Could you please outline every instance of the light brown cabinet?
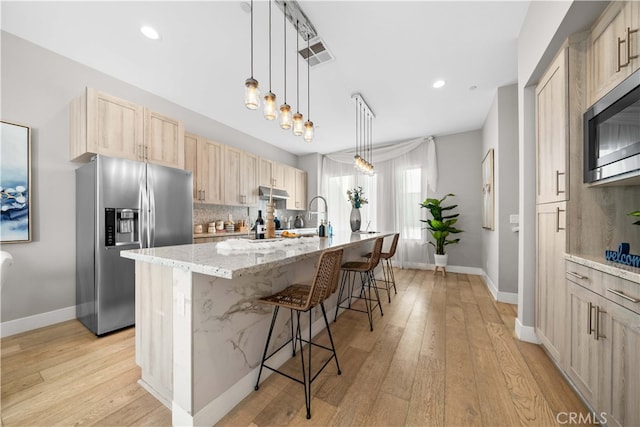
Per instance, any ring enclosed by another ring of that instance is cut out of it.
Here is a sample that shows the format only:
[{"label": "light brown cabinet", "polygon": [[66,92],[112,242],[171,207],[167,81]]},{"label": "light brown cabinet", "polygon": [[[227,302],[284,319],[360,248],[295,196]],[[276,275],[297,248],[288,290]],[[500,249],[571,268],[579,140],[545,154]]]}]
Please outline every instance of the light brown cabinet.
[{"label": "light brown cabinet", "polygon": [[589,42],[588,62],[589,66],[589,98],[590,106],[594,103],[640,67],[640,4],[636,1],[616,1],[611,3],[592,27]]},{"label": "light brown cabinet", "polygon": [[285,188],[290,196],[286,203],[286,208],[289,210],[306,210],[307,206],[307,174],[305,171],[291,167],[285,169]]},{"label": "light brown cabinet", "polygon": [[536,162],[537,166],[536,197],[536,203],[543,203],[556,202],[568,200],[568,169],[567,165],[568,151],[568,69],[567,65],[569,52],[567,48],[563,48],[559,53],[539,83],[536,89],[536,129],[537,143]]},{"label": "light brown cabinet", "polygon": [[307,172],[297,169],[295,169],[295,193],[294,203],[295,209],[300,210],[305,210],[307,207]]},{"label": "light brown cabinet", "polygon": [[157,113],[136,104],[87,87],[85,94],[70,103],[70,160],[87,161],[95,154],[102,154],[108,156],[148,162],[182,169],[184,165],[184,130],[182,122]]},{"label": "light brown cabinet", "polygon": [[184,168],[184,127],[182,122],[163,115],[145,108],[144,121],[145,128],[144,137],[144,161],[165,166],[180,168]]},{"label": "light brown cabinet", "polygon": [[566,307],[565,266],[563,258],[566,248],[566,202],[542,204],[536,206],[537,229],[536,250],[537,254],[536,275],[536,332],[547,350],[556,361],[561,361],[565,339],[565,327],[564,320]]},{"label": "light brown cabinet", "polygon": [[224,146],[224,200],[226,205],[256,205],[258,201],[259,163],[258,157],[250,153],[228,146]]},{"label": "light brown cabinet", "polygon": [[224,202],[222,165],[223,157],[223,145],[192,134],[187,133],[185,136],[185,169],[193,172],[193,200],[202,203],[221,204]]},{"label": "light brown cabinet", "polygon": [[260,158],[260,164],[259,171],[260,169],[259,182],[260,186],[272,187],[280,189],[286,189],[286,181],[285,177],[288,166],[265,158]]},{"label": "light brown cabinet", "polygon": [[[630,426],[640,425],[640,377],[635,370],[640,356],[640,302],[631,302],[640,298],[640,284],[632,283],[620,278],[585,267],[577,268],[575,263],[567,262],[568,314],[568,340],[567,373],[583,395],[589,402],[606,420],[607,425],[616,426]],[[633,310],[626,308],[618,303],[619,298],[633,305]],[[624,289],[627,298],[623,298],[612,292]],[[637,294],[629,294],[628,288]]]}]

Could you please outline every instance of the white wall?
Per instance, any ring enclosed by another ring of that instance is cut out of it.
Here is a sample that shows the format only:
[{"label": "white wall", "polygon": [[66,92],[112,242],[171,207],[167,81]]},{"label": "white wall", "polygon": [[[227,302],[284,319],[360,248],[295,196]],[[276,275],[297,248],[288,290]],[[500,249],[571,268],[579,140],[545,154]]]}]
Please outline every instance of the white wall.
[{"label": "white wall", "polygon": [[169,116],[183,120],[186,130],[297,167],[297,157],[280,149],[146,92],[11,35],[3,32],[1,43],[1,103],[2,119],[32,127],[32,175],[33,243],[3,245],[3,249],[12,253],[14,260],[1,293],[1,321],[5,322],[59,310],[71,311],[75,305],[75,170],[79,164],[68,161],[69,120],[68,107],[70,101],[81,94],[86,86],[91,86],[116,96],[144,105]]}]

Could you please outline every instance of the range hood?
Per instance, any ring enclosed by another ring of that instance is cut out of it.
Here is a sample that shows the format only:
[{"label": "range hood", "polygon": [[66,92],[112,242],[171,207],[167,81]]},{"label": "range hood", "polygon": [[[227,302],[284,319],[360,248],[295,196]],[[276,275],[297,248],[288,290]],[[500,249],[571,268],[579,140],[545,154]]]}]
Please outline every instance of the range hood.
[{"label": "range hood", "polygon": [[289,194],[285,190],[267,187],[265,186],[259,186],[259,199],[269,200],[271,194],[272,199],[277,200],[286,200],[290,198]]}]

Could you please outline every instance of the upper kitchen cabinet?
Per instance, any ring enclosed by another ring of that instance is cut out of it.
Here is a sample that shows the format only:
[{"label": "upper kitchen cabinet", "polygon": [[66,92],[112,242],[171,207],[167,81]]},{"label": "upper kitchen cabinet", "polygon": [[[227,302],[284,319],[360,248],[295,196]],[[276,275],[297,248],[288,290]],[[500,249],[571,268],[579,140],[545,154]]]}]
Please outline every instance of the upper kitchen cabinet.
[{"label": "upper kitchen cabinet", "polygon": [[588,62],[589,66],[589,105],[593,104],[636,70],[640,67],[640,3],[636,1],[619,2],[614,0],[592,27],[589,42]]},{"label": "upper kitchen cabinet", "polygon": [[286,181],[285,177],[288,166],[278,163],[265,158],[260,158],[260,178],[259,182],[260,186],[273,187],[281,189],[286,189]]},{"label": "upper kitchen cabinet", "polygon": [[536,203],[543,203],[556,202],[568,200],[567,164],[568,142],[568,69],[567,65],[569,52],[569,48],[563,48],[554,60],[536,88],[536,99],[537,173],[537,196]]},{"label": "upper kitchen cabinet", "polygon": [[152,163],[171,167],[184,168],[184,127],[182,122],[157,113],[145,108],[144,121],[145,126],[144,141],[144,160]]},{"label": "upper kitchen cabinet", "polygon": [[296,184],[295,195],[295,203],[296,209],[305,210],[307,207],[307,172],[297,169],[295,171],[295,180]]},{"label": "upper kitchen cabinet", "polygon": [[87,161],[95,154],[102,154],[108,156],[143,161],[179,168],[184,168],[184,131],[182,123],[146,109],[142,106],[104,93],[88,87],[85,94],[70,103],[70,160]]},{"label": "upper kitchen cabinet", "polygon": [[185,142],[185,169],[193,172],[193,200],[201,203],[224,204],[224,193],[222,169],[223,153],[223,145],[192,134],[187,133],[184,138]]},{"label": "upper kitchen cabinet", "polygon": [[231,205],[257,205],[258,201],[259,165],[259,159],[256,155],[228,146],[224,146],[224,204]]}]

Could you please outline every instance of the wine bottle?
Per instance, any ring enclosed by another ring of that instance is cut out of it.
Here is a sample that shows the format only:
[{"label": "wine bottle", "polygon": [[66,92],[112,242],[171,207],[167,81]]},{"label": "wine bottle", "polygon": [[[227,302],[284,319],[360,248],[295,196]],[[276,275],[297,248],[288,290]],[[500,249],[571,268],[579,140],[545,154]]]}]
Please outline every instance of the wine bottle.
[{"label": "wine bottle", "polygon": [[325,237],[326,235],[326,233],[325,228],[326,228],[324,224],[324,220],[321,220],[318,230],[318,236],[321,237]]},{"label": "wine bottle", "polygon": [[258,216],[256,221],[255,234],[256,232],[255,238],[258,239],[264,239],[265,237],[265,225],[264,220],[262,217],[262,211],[258,209]]}]

